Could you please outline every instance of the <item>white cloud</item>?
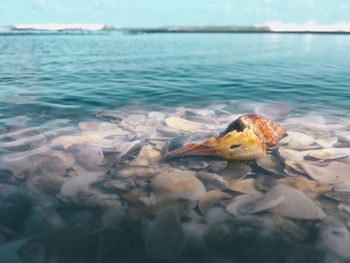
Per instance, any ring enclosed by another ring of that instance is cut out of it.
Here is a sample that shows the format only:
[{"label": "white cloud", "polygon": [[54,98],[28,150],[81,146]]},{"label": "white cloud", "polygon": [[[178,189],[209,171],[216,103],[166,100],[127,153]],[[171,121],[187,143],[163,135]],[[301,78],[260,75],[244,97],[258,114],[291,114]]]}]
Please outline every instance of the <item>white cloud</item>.
[{"label": "white cloud", "polygon": [[246,4],[244,11],[248,12],[248,13],[256,16],[259,15],[271,15],[273,10],[273,7],[270,5],[260,5],[255,3],[251,3],[247,5]]},{"label": "white cloud", "polygon": [[297,5],[310,9],[314,8],[316,5],[316,4],[315,0],[297,0]]},{"label": "white cloud", "polygon": [[46,7],[48,3],[47,0],[36,0],[36,4],[40,7],[42,8]]},{"label": "white cloud", "polygon": [[232,11],[233,8],[231,4],[225,4],[224,7],[225,12],[229,12],[228,13]]},{"label": "white cloud", "polygon": [[58,4],[57,3],[54,7],[55,10],[57,14],[62,15],[66,14],[66,10],[65,9],[62,5]]},{"label": "white cloud", "polygon": [[266,5],[271,5],[275,3],[275,0],[265,0],[262,2]]},{"label": "white cloud", "polygon": [[340,8],[342,11],[347,11],[349,9],[349,5],[346,3],[345,3],[341,5]]},{"label": "white cloud", "polygon": [[96,0],[95,3],[99,6],[104,6],[108,7],[115,6],[117,4],[116,0]]}]

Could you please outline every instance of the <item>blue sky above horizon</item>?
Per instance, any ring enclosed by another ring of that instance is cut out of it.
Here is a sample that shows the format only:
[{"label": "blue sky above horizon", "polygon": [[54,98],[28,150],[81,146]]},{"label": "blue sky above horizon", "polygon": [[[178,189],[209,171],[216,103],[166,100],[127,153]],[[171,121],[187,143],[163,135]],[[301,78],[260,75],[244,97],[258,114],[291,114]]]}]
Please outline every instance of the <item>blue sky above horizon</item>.
[{"label": "blue sky above horizon", "polygon": [[229,0],[180,0],[176,1],[158,0],[44,0],[1,0],[0,7],[0,25],[10,25],[32,23],[97,23],[110,24],[118,26],[138,26],[142,27],[153,26],[176,25],[251,25],[263,24],[269,21],[278,21],[284,23],[297,23],[301,24],[311,21],[319,24],[350,23],[350,0]]}]

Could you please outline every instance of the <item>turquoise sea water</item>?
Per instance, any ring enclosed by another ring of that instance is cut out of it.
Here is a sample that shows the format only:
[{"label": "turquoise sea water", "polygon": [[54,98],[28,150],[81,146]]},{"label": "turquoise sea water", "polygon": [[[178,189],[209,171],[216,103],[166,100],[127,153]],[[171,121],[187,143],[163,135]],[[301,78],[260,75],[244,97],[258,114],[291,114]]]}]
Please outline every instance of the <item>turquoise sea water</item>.
[{"label": "turquoise sea water", "polygon": [[128,35],[117,33],[105,34],[69,35],[62,34],[50,35],[0,35],[0,99],[1,119],[21,115],[30,116],[38,121],[67,116],[74,118],[103,109],[113,109],[128,105],[157,109],[166,107],[185,106],[195,107],[209,105],[214,103],[231,102],[233,108],[242,105],[261,103],[289,103],[304,111],[327,111],[333,113],[347,115],[350,111],[350,35],[284,34],[158,34]]}]

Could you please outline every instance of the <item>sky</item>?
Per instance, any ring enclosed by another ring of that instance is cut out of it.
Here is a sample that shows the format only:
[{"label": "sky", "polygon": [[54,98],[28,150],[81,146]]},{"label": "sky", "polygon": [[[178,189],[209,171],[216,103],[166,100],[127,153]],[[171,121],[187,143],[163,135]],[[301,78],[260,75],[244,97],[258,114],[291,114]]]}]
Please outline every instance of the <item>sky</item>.
[{"label": "sky", "polygon": [[123,27],[149,27],[179,25],[260,25],[267,22],[276,21],[283,23],[294,23],[301,24],[309,22],[320,24],[350,23],[350,0],[175,0],[67,0],[0,0],[0,25],[10,25],[34,23],[97,23],[108,24]]}]

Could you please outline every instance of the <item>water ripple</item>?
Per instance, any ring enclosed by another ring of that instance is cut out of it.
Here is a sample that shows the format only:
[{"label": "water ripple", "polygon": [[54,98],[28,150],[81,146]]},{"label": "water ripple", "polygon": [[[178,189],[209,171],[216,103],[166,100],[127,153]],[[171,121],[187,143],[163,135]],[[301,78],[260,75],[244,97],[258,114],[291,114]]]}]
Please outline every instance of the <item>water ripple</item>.
[{"label": "water ripple", "polygon": [[349,114],[350,78],[348,71],[350,64],[350,54],[345,47],[350,47],[350,37],[335,41],[338,36],[326,35],[314,35],[311,42],[304,41],[301,35],[286,35],[266,36],[262,34],[218,34],[214,36],[205,34],[149,35],[126,35],[112,34],[107,35],[61,36],[56,35],[46,36],[29,35],[25,36],[0,36],[0,59],[5,67],[0,67],[0,105],[3,115],[9,118],[18,116],[40,114],[40,119],[55,119],[70,115],[77,119],[82,114],[98,110],[122,107],[131,104],[154,108],[163,108],[183,105],[187,106],[208,105],[213,102],[239,101],[252,103],[265,102],[288,102],[308,111],[319,110]]}]

